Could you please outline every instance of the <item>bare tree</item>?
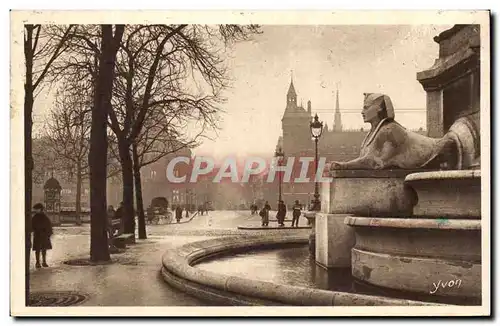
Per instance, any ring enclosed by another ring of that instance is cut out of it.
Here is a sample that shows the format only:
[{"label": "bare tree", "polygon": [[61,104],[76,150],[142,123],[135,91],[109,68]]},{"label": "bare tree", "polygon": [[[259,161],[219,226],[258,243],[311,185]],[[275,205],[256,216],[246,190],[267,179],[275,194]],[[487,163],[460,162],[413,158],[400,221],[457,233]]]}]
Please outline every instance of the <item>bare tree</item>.
[{"label": "bare tree", "polygon": [[49,147],[54,152],[57,159],[63,162],[63,165],[70,176],[75,178],[76,184],[76,195],[75,199],[76,221],[77,225],[80,225],[82,184],[84,180],[88,178],[88,160],[91,120],[91,88],[92,86],[77,80],[69,80],[64,83],[64,89],[59,90],[56,95],[56,99],[47,124],[46,133]]},{"label": "bare tree", "polygon": [[110,112],[110,126],[117,138],[118,150],[122,170],[123,186],[123,203],[125,222],[124,232],[135,234],[134,199],[133,162],[131,152],[131,147],[141,130],[149,108],[152,94],[154,89],[157,73],[161,72],[159,68],[166,43],[187,25],[169,26],[141,25],[137,26],[128,26],[125,35],[125,39],[118,54],[117,67],[117,76],[113,108]]},{"label": "bare tree", "polygon": [[107,235],[106,198],[107,160],[108,151],[107,144],[108,140],[107,136],[107,120],[111,105],[116,56],[124,31],[124,25],[115,25],[113,34],[113,25],[101,25],[101,45],[98,59],[99,65],[99,69],[95,83],[94,100],[92,108],[92,116],[89,157],[90,179],[91,232],[90,260],[95,261],[110,261]]},{"label": "bare tree", "polygon": [[67,27],[61,37],[52,37],[45,32],[45,26],[40,25],[26,24],[24,28],[24,49],[26,72],[25,83],[24,87],[25,91],[24,105],[25,151],[25,240],[26,246],[25,267],[26,305],[29,305],[29,272],[31,241],[31,224],[32,178],[33,165],[32,148],[32,128],[33,124],[32,117],[33,107],[36,94],[43,86],[44,79],[52,65],[65,50],[67,46],[65,43],[72,29],[72,26]]},{"label": "bare tree", "polygon": [[[221,91],[228,86],[227,71],[221,53],[215,45],[214,38],[218,37],[225,46],[231,41],[244,39],[250,31],[257,30],[255,26],[244,27],[233,25],[227,25],[216,27],[193,25],[141,25],[137,26],[128,26],[122,46],[118,54],[117,75],[113,108],[110,114],[110,125],[117,137],[120,161],[122,165],[123,183],[123,198],[126,221],[125,232],[134,233],[135,223],[133,209],[134,177],[131,145],[140,143],[136,140],[143,130],[145,122],[153,116],[154,108],[160,108],[166,112],[173,109],[177,120],[181,122],[192,121],[197,123],[201,130],[217,127],[217,114],[221,111],[218,105],[222,102]],[[135,174],[140,177],[140,168]],[[160,121],[170,120],[168,116]],[[141,185],[139,181],[135,185]]]},{"label": "bare tree", "polygon": [[[133,210],[134,178],[131,146],[138,143],[137,139],[141,133],[153,107],[174,108],[185,113],[181,119],[184,123],[189,120],[196,122],[196,127],[203,131],[208,127],[216,128],[217,122],[218,104],[222,102],[221,92],[228,84],[224,59],[214,44],[218,42],[226,45],[232,42],[246,39],[248,35],[258,30],[258,26],[245,26],[229,25],[215,26],[187,25],[140,25],[127,27],[117,57],[116,73],[117,77],[114,81],[113,103],[109,115],[109,124],[116,137],[119,158],[122,169],[123,198],[125,214],[125,232],[134,233],[135,223]],[[77,79],[86,77],[93,79],[100,75],[97,71],[97,64],[102,44],[102,31],[94,26],[78,26],[69,41],[73,50],[70,58],[59,68],[59,72]]]},{"label": "bare tree", "polygon": [[198,144],[198,138],[202,136],[202,132],[192,135],[187,135],[183,131],[188,129],[187,123],[182,124],[183,110],[173,108],[168,110],[162,108],[158,109],[152,108],[152,112],[146,121],[143,130],[132,146],[133,169],[134,177],[135,194],[138,220],[138,235],[139,239],[147,239],[144,206],[142,197],[141,168],[153,163],[170,154],[186,148],[195,148]]}]

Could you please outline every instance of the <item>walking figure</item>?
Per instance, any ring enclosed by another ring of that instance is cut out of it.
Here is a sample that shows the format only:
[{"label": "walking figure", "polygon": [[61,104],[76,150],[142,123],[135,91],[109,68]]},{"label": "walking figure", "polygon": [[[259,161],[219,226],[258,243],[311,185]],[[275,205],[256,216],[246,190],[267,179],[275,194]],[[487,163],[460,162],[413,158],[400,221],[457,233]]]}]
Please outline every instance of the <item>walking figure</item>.
[{"label": "walking figure", "polygon": [[294,206],[293,205],[293,210],[292,227],[298,227],[299,219],[301,212],[302,207],[299,202],[300,201],[296,200]]},{"label": "walking figure", "polygon": [[251,213],[251,215],[253,215],[257,213],[258,208],[256,204],[254,203],[250,205]]},{"label": "walking figure", "polygon": [[262,226],[268,226],[269,222],[269,212],[271,209],[270,205],[269,205],[268,201],[266,201],[264,206],[260,212],[259,213],[262,219]]},{"label": "walking figure", "polygon": [[286,215],[286,207],[283,200],[279,200],[278,209],[277,215],[276,216],[279,226],[283,227],[284,226],[284,222]]},{"label": "walking figure", "polygon": [[[35,251],[36,263],[36,268],[48,267],[46,259],[46,251],[52,249],[52,245],[50,239],[53,233],[52,224],[50,220],[47,216],[43,211],[45,207],[40,203],[38,203],[33,207],[36,213],[35,213],[32,219],[33,245],[33,251]],[[40,251],[42,254],[42,264],[40,264]]]},{"label": "walking figure", "polygon": [[179,223],[182,217],[183,207],[182,209],[181,205],[178,205],[175,210],[176,214],[176,219],[178,224]]}]

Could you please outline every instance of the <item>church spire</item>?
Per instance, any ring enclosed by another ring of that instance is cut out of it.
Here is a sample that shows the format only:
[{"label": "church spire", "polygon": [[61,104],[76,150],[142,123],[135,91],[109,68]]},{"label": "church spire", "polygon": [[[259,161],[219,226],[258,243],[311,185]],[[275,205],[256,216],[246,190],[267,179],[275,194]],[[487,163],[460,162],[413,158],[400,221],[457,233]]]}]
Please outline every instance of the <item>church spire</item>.
[{"label": "church spire", "polygon": [[340,114],[339,103],[339,94],[338,85],[337,83],[336,96],[336,106],[335,111],[334,122],[333,131],[338,131],[338,132],[342,131],[341,112]]},{"label": "church spire", "polygon": [[297,95],[294,87],[293,80],[293,70],[292,72],[291,79],[289,89],[287,95],[290,96],[292,95],[295,96]]},{"label": "church spire", "polygon": [[297,95],[294,87],[293,80],[293,72],[292,72],[290,84],[289,89],[287,93],[287,107],[291,107],[289,106],[296,107],[297,105]]}]

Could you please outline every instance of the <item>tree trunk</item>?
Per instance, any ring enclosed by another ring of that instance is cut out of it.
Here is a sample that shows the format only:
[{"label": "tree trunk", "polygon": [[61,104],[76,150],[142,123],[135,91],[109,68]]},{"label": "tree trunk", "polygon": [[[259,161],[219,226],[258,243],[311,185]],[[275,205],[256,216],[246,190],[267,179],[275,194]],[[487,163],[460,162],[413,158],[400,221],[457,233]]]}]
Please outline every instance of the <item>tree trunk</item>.
[{"label": "tree trunk", "polygon": [[33,106],[33,93],[29,94],[27,93],[25,103],[25,147],[25,251],[25,280],[26,302],[27,306],[29,302],[30,284],[29,280],[30,276],[29,270],[30,266],[31,238],[31,223],[32,189],[32,173],[33,169],[32,146],[32,116],[31,114]]},{"label": "tree trunk", "polygon": [[138,215],[138,235],[139,239],[147,239],[146,227],[145,222],[145,217],[143,201],[142,193],[141,178],[139,159],[137,151],[137,148],[135,144],[133,144],[133,160],[134,178],[135,184],[136,204]]},{"label": "tree trunk", "polygon": [[32,178],[33,168],[32,145],[32,113],[34,100],[33,91],[33,76],[32,72],[33,66],[32,40],[33,34],[33,25],[26,25],[25,30],[25,40],[24,49],[26,69],[25,94],[24,103],[24,128],[25,138],[24,142],[25,156],[25,231],[25,303],[27,307],[29,305],[30,287],[30,275],[29,271],[30,265],[31,237],[31,215],[32,193]]},{"label": "tree trunk", "polygon": [[76,190],[75,206],[76,214],[76,225],[81,225],[81,200],[82,180],[82,176],[81,167],[79,163],[77,165],[77,169]]},{"label": "tree trunk", "polygon": [[135,225],[134,202],[134,192],[133,167],[129,144],[124,140],[119,140],[119,149],[120,161],[122,169],[123,193],[124,224],[124,233],[130,233],[135,234]]},{"label": "tree trunk", "polygon": [[117,25],[114,38],[112,25],[101,25],[102,33],[101,51],[99,61],[99,70],[98,77],[95,84],[94,99],[94,104],[92,108],[92,118],[90,146],[89,154],[90,186],[91,228],[91,233],[90,256],[91,261],[109,261],[110,259],[107,236],[106,191],[107,181],[107,123],[108,111],[111,105],[113,83],[116,54],[118,47],[116,39],[121,40],[123,33],[123,25]]}]

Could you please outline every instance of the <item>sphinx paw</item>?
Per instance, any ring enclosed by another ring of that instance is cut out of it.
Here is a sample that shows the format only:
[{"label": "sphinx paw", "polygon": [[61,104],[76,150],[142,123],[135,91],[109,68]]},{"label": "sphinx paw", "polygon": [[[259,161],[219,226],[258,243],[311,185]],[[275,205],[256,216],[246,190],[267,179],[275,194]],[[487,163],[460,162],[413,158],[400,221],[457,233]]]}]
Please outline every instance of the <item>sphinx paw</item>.
[{"label": "sphinx paw", "polygon": [[338,162],[332,162],[330,163],[329,164],[329,170],[338,170],[342,169],[342,164]]}]

